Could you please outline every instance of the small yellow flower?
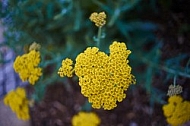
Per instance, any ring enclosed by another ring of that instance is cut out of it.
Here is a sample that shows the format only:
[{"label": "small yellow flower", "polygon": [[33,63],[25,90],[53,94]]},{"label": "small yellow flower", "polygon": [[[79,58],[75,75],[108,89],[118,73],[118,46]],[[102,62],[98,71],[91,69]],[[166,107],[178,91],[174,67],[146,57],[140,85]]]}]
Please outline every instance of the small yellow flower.
[{"label": "small yellow flower", "polygon": [[39,78],[42,74],[42,69],[39,67],[38,66],[40,62],[40,52],[35,50],[31,50],[28,54],[23,54],[25,55],[19,56],[17,57],[14,62],[13,67],[18,74],[19,72],[19,75],[22,81],[26,81],[28,80],[30,84],[34,85]]},{"label": "small yellow flower", "polygon": [[168,104],[164,105],[163,107],[163,111],[167,121],[170,125],[175,126],[181,125],[190,120],[190,102],[188,101],[183,101],[183,98],[181,96],[173,95],[175,96],[171,96],[168,100]]},{"label": "small yellow flower", "polygon": [[72,126],[98,126],[99,125],[101,120],[100,119],[96,114],[92,112],[87,112],[89,113],[85,112],[79,112],[78,115],[73,116],[72,121]]},{"label": "small yellow flower", "polygon": [[97,27],[101,27],[106,24],[106,19],[105,21],[106,18],[106,16],[105,12],[100,12],[99,14],[95,12],[91,14],[89,19],[93,22],[94,22]]},{"label": "small yellow flower", "polygon": [[72,65],[73,65],[73,61],[71,59],[67,58],[66,59],[62,61],[62,67],[59,68],[58,73],[60,76],[61,77],[67,76],[68,77],[72,77],[73,71],[74,71]]},{"label": "small yellow flower", "polygon": [[10,106],[11,110],[16,113],[16,114],[19,119],[26,120],[30,119],[29,113],[28,102],[27,98],[26,97],[26,93],[24,88],[19,87],[15,90],[11,91],[4,97],[4,101],[5,105]]}]

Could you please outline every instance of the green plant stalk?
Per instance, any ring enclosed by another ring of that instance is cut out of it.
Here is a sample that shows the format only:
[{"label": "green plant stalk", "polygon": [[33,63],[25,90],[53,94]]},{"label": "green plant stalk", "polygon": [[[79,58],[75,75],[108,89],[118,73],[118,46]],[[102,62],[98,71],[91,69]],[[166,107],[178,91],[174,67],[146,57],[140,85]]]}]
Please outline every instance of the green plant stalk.
[{"label": "green plant stalk", "polygon": [[82,107],[82,111],[91,111],[92,109],[92,104],[90,103],[89,102],[87,99]]},{"label": "green plant stalk", "polygon": [[174,77],[174,82],[173,83],[175,88],[176,84],[176,80],[177,76],[176,74]]},{"label": "green plant stalk", "polygon": [[114,11],[113,15],[110,20],[108,24],[108,26],[112,26],[115,22],[117,18],[118,20],[118,18],[120,14],[120,10],[118,8]]},{"label": "green plant stalk", "polygon": [[166,67],[167,66],[158,65],[152,62],[147,60],[146,58],[142,58],[142,61],[147,64],[153,67],[161,69],[169,73],[176,75],[182,76],[188,78],[190,78],[190,74],[188,74],[183,72],[177,71],[173,69]]},{"label": "green plant stalk", "polygon": [[102,29],[101,28],[103,27],[99,27],[97,37],[97,47],[101,46],[100,45],[100,42]]}]

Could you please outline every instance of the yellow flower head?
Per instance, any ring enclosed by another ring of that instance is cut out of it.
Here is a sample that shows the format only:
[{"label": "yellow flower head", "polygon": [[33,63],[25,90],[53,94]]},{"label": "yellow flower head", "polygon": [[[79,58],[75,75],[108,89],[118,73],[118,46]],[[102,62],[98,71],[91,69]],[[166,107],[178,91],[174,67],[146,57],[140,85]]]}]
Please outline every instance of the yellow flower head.
[{"label": "yellow flower head", "polygon": [[179,96],[173,95],[175,96],[171,96],[168,100],[168,104],[164,105],[163,108],[164,114],[166,117],[167,122],[173,126],[176,126],[181,125],[186,122],[190,120],[190,102],[188,101],[183,101],[183,98],[180,96]]},{"label": "yellow flower head", "polygon": [[13,67],[18,74],[19,72],[19,75],[22,81],[26,81],[28,80],[30,84],[34,85],[35,83],[39,78],[42,74],[41,70],[43,70],[39,67],[38,66],[40,62],[40,52],[35,50],[31,50],[28,54],[23,54],[25,55],[19,56],[17,57],[14,62]]},{"label": "yellow flower head", "polygon": [[73,116],[72,121],[72,126],[98,126],[100,123],[100,119],[95,113],[91,112],[87,113],[88,112],[79,112],[78,115]]},{"label": "yellow flower head", "polygon": [[71,59],[67,58],[66,59],[62,61],[62,67],[60,67],[58,73],[60,76],[61,77],[67,76],[68,77],[72,77],[73,71],[74,71],[72,65],[73,65],[73,61]]},{"label": "yellow flower head", "polygon": [[99,14],[95,12],[91,14],[89,19],[93,22],[94,22],[97,27],[103,27],[101,26],[105,25],[106,21],[105,18],[106,20],[106,16],[105,12],[100,12]]},{"label": "yellow flower head", "polygon": [[132,83],[136,83],[134,77],[131,73],[131,68],[128,63],[129,61],[127,60],[128,56],[131,52],[130,50],[127,50],[125,43],[115,42],[111,45],[110,46],[110,54],[109,56],[103,52],[99,51],[99,49],[95,47],[92,48],[90,47],[85,50],[84,53],[79,54],[76,59],[76,63],[74,68],[75,72],[75,73],[79,78],[79,84],[81,87],[81,92],[84,96],[88,97],[89,102],[92,103],[92,107],[95,108],[99,108],[103,107],[106,110],[110,110],[116,107],[117,106],[116,101],[121,102],[126,96],[125,92]]},{"label": "yellow flower head", "polygon": [[28,120],[30,118],[29,114],[28,101],[26,97],[26,93],[24,88],[19,87],[15,90],[11,91],[4,97],[4,101],[5,105],[10,106],[11,110],[16,113],[17,117],[22,120]]}]

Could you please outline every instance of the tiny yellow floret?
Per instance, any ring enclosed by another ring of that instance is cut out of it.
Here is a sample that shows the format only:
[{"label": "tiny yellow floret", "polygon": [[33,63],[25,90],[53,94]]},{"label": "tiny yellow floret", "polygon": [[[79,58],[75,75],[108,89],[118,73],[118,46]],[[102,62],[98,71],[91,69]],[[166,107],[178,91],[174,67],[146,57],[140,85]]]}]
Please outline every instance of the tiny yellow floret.
[{"label": "tiny yellow floret", "polygon": [[72,126],[98,126],[100,124],[101,120],[100,119],[95,113],[91,112],[79,112],[77,115],[73,116],[72,121]]},{"label": "tiny yellow floret", "polygon": [[89,19],[93,22],[94,22],[97,27],[101,27],[106,24],[106,19],[105,21],[106,18],[106,16],[105,12],[100,12],[99,14],[95,12],[91,14]]},{"label": "tiny yellow floret", "polygon": [[168,104],[167,104],[162,107],[163,109],[164,114],[168,123],[172,126],[178,126],[183,124],[190,120],[190,102],[188,101],[183,101],[183,98],[181,96],[175,95],[173,96],[171,96],[168,100]]},{"label": "tiny yellow floret", "polygon": [[18,73],[22,81],[26,81],[28,80],[30,84],[34,85],[39,78],[42,74],[42,69],[39,67],[38,66],[40,62],[40,52],[35,50],[31,50],[30,52],[21,56],[17,56],[14,62],[13,66],[14,70]]},{"label": "tiny yellow floret", "polygon": [[19,87],[15,90],[11,91],[4,97],[4,101],[5,105],[9,106],[13,112],[15,112],[18,118],[22,120],[29,120],[30,118],[29,112],[28,101],[26,97],[26,93],[24,88]]}]

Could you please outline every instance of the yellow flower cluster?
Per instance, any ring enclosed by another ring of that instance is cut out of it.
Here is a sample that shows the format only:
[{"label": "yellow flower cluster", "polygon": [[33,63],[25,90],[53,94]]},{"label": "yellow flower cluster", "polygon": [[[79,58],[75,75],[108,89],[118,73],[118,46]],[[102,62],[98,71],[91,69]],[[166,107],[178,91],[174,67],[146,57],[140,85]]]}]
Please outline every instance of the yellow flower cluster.
[{"label": "yellow flower cluster", "polygon": [[100,119],[95,113],[91,112],[87,113],[88,112],[79,112],[78,115],[73,116],[72,121],[72,126],[98,126],[100,123]]},{"label": "yellow flower cluster", "polygon": [[[135,78],[131,73],[131,68],[128,64],[129,61],[127,60],[128,56],[131,52],[130,50],[127,50],[125,43],[115,42],[111,45],[110,46],[110,54],[109,56],[103,52],[99,51],[100,50],[96,47],[92,47],[94,48],[89,47],[83,52],[85,53],[81,53],[77,56],[76,61],[74,68],[75,73],[79,78],[79,84],[81,87],[81,93],[86,97],[88,97],[89,102],[92,103],[92,107],[95,108],[99,108],[103,107],[106,110],[110,110],[116,107],[117,106],[116,101],[121,102],[126,96],[125,92],[131,84],[135,83]],[[66,70],[64,71],[67,71],[67,67]]]},{"label": "yellow flower cluster", "polygon": [[100,12],[99,14],[95,12],[93,13],[92,13],[89,19],[93,22],[94,22],[97,27],[103,27],[101,26],[105,25],[106,21],[105,22],[106,16],[105,12]]},{"label": "yellow flower cluster", "polygon": [[28,80],[30,84],[34,85],[35,83],[39,78],[42,75],[41,68],[38,67],[38,66],[40,62],[40,52],[35,50],[31,50],[30,52],[21,56],[17,56],[14,62],[13,67],[18,74],[19,72],[19,75],[22,80],[22,81],[26,81]]},{"label": "yellow flower cluster", "polygon": [[167,120],[168,123],[173,126],[177,126],[181,125],[190,120],[190,102],[188,101],[183,101],[183,98],[181,96],[173,95],[175,96],[171,96],[168,100],[169,103],[163,106],[164,115],[166,116]]},{"label": "yellow flower cluster", "polygon": [[79,78],[79,84],[81,87],[81,92],[84,96],[88,97],[89,102],[92,103],[92,107],[95,108],[99,108],[103,107],[106,110],[110,110],[117,106],[116,101],[121,102],[126,96],[125,92],[129,86],[130,84],[135,83],[134,77],[131,73],[131,68],[128,64],[129,61],[127,60],[128,56],[131,52],[130,50],[127,50],[125,43],[115,42],[114,41],[112,45],[110,45],[110,54],[109,56],[105,54],[106,53],[100,51],[95,47],[91,48],[87,48],[84,52],[84,53],[79,54],[76,59],[75,69],[75,73]]},{"label": "yellow flower cluster", "polygon": [[66,59],[62,61],[62,67],[59,68],[58,73],[60,76],[61,77],[67,76],[68,77],[72,77],[72,75],[74,71],[73,66],[72,68],[73,62],[71,59],[67,58]]},{"label": "yellow flower cluster", "polygon": [[4,101],[5,105],[10,106],[10,108],[11,108],[13,112],[15,112],[18,118],[22,120],[26,120],[30,119],[29,110],[27,97],[26,99],[26,93],[24,89],[25,88],[18,87],[15,91],[11,91],[4,97]]}]

